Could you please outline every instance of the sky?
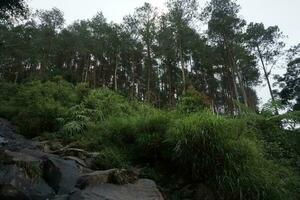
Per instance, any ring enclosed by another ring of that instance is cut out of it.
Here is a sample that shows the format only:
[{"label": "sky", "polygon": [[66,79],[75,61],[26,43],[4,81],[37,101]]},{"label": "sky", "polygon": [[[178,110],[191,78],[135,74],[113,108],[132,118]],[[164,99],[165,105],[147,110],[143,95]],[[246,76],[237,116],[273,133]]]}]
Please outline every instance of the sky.
[{"label": "sky", "polygon": [[[133,13],[134,9],[143,5],[145,1],[150,3],[162,11],[165,9],[165,0],[27,0],[28,4],[33,10],[38,9],[50,9],[55,7],[63,11],[66,20],[66,24],[70,24],[74,21],[80,19],[91,19],[97,12],[101,11],[107,19],[109,21],[120,23],[125,15]],[[242,7],[240,14],[247,22],[262,22],[267,26],[278,25],[283,33],[289,37],[285,39],[288,46],[300,43],[300,0],[236,0]],[[262,86],[257,88],[258,94],[261,100],[261,104],[265,103],[270,97],[267,87]],[[275,73],[284,73],[283,69],[275,69]],[[205,4],[206,0],[199,0],[201,5]]]}]

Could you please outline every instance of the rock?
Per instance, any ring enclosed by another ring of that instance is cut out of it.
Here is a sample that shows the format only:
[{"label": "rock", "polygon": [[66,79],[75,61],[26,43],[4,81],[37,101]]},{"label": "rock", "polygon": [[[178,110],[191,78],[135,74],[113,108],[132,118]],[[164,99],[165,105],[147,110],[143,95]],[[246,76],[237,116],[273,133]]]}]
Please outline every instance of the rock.
[{"label": "rock", "polygon": [[213,193],[208,187],[203,184],[197,184],[199,185],[195,186],[194,191],[193,199],[198,200],[214,200],[215,198]]},{"label": "rock", "polygon": [[127,184],[129,183],[133,183],[137,181],[138,179],[138,173],[132,170],[126,170],[122,169],[120,170],[116,170],[111,174],[109,182],[110,183],[121,185]]},{"label": "rock", "polygon": [[30,155],[19,152],[15,152],[7,150],[3,152],[5,153],[5,154],[13,160],[11,161],[18,164],[23,163],[31,164],[35,164],[39,165],[41,161],[41,160],[38,159]]},{"label": "rock", "polygon": [[76,187],[83,189],[89,186],[93,186],[102,184],[107,183],[111,183],[115,184],[122,185],[135,182],[138,178],[138,175],[133,172],[133,171],[121,169],[122,170],[116,169],[110,169],[112,170],[101,171],[97,171],[90,173],[84,175],[79,178],[77,182]]},{"label": "rock", "polygon": [[161,194],[157,188],[155,183],[153,181],[146,179],[139,179],[135,184],[116,185],[108,183],[101,184],[96,186],[88,187],[81,191],[77,191],[70,196],[69,200],[164,200]]},{"label": "rock", "polygon": [[101,171],[97,171],[90,173],[82,175],[78,180],[76,186],[78,188],[83,189],[89,186],[99,185],[100,184],[109,183],[112,175],[116,170],[117,169],[110,169],[112,170]]},{"label": "rock", "polygon": [[41,167],[42,161],[36,157],[26,154],[22,152],[16,152],[5,150],[0,153],[1,157],[5,159],[1,162],[0,169],[0,189],[1,187],[0,199],[46,199],[55,196],[54,190],[42,179],[43,172]]},{"label": "rock", "polygon": [[8,143],[8,142],[5,138],[1,137],[0,138],[0,145],[4,145]]},{"label": "rock", "polygon": [[54,142],[50,142],[49,145],[51,150],[53,151],[57,151],[65,147],[60,143],[62,142],[58,141],[52,141]]},{"label": "rock", "polygon": [[17,199],[42,199],[47,199],[53,197],[55,194],[52,188],[48,186],[46,182],[40,177],[29,173],[30,168],[25,168],[25,166],[10,165],[0,166],[0,189],[1,187],[0,199],[12,199],[10,200]]},{"label": "rock", "polygon": [[59,195],[55,196],[52,200],[68,200],[69,196],[70,195]]},{"label": "rock", "polygon": [[79,158],[72,156],[64,156],[66,157],[62,157],[67,160],[72,160],[76,162],[78,164],[83,167],[87,167],[86,163],[84,162],[86,161],[84,161]]},{"label": "rock", "polygon": [[74,144],[62,147],[60,141],[52,145],[51,141],[41,142],[38,137],[36,141],[28,140],[22,136],[15,134],[13,129],[7,122],[0,119],[0,200],[86,200],[96,200],[100,199],[121,200],[162,200],[163,198],[153,181],[145,179],[138,180],[138,172],[134,170],[114,169],[103,171],[90,171],[87,159],[91,164],[98,153],[91,153],[81,149],[73,148]]},{"label": "rock", "polygon": [[43,173],[43,177],[48,184],[55,190],[57,194],[67,194],[72,191],[76,184],[76,182],[79,176],[79,170],[77,166],[75,161],[61,159],[54,156],[50,156],[52,157],[44,157],[43,169],[44,175]]},{"label": "rock", "polygon": [[[62,159],[55,155],[47,154],[34,150],[25,149],[21,152],[13,152],[8,150],[0,151],[0,158],[2,158],[0,163],[5,164],[0,170],[1,172],[5,171],[4,168],[8,165],[15,167],[17,171],[24,171],[23,175],[19,173],[21,177],[32,179],[40,179],[53,191],[58,194],[67,194],[72,191],[75,186],[77,180],[79,176],[79,170],[77,166],[75,161],[67,160]],[[34,189],[40,185],[32,185],[32,189]],[[0,177],[0,183],[3,181],[4,177]],[[30,181],[23,181],[25,185],[25,183],[30,182]],[[1,183],[6,185],[7,181]],[[11,178],[13,181],[13,172]]]},{"label": "rock", "polygon": [[29,200],[29,197],[28,197],[23,193],[20,191],[18,191],[18,189],[11,185],[4,185],[0,186],[0,196],[1,200]]}]

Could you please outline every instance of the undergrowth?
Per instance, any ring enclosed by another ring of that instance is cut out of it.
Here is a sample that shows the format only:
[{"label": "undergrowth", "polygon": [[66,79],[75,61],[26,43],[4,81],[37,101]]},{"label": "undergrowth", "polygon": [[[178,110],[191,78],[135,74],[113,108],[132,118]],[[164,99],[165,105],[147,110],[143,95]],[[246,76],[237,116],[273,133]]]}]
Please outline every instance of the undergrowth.
[{"label": "undergrowth", "polygon": [[63,140],[67,143],[76,142],[83,149],[100,152],[95,161],[95,168],[102,170],[113,168],[141,167],[141,176],[154,179],[159,183],[170,185],[177,180],[182,180],[185,184],[194,183],[204,184],[214,191],[216,199],[266,199],[270,200],[291,199],[299,199],[300,184],[299,177],[299,135],[298,131],[284,130],[281,123],[282,118],[249,113],[234,118],[227,116],[218,116],[209,111],[206,100],[194,90],[182,97],[175,110],[160,110],[146,104],[128,100],[124,97],[107,89],[89,89],[85,84],[73,85],[58,78],[54,80],[45,82],[35,81],[20,85],[12,84],[0,84],[0,116],[10,119],[18,125],[20,133],[28,137],[43,135],[50,138],[58,138]]}]

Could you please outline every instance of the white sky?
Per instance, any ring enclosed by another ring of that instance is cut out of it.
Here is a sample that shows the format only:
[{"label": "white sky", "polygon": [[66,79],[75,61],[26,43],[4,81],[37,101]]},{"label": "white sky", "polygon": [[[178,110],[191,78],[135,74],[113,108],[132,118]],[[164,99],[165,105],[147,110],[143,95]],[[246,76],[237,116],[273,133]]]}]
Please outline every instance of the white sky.
[{"label": "white sky", "polygon": [[[102,11],[104,15],[108,20],[108,21],[121,22],[124,16],[133,12],[136,7],[142,6],[145,1],[150,3],[160,9],[164,9],[166,0],[31,0],[27,0],[31,8],[36,9],[49,9],[56,7],[64,12],[67,25],[78,19],[88,19],[94,16],[98,11]],[[263,22],[266,26],[278,25],[284,34],[288,36],[286,42],[290,45],[294,45],[300,43],[300,0],[238,0],[238,3],[242,6],[241,16],[249,22]],[[266,102],[270,97],[267,88],[263,87],[258,89],[258,96],[262,98],[262,102]],[[206,0],[199,0],[201,4],[205,4]]]}]

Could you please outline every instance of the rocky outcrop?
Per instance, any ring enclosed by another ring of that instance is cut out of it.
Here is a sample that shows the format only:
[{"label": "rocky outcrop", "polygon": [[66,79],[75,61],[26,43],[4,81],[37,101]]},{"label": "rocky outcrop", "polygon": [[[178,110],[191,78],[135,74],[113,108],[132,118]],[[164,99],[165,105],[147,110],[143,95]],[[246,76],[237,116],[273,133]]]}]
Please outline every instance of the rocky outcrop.
[{"label": "rocky outcrop", "polygon": [[138,173],[133,170],[114,169],[103,171],[92,171],[89,167],[89,161],[98,153],[91,153],[71,147],[64,147],[59,143],[52,145],[48,142],[30,141],[19,135],[14,133],[14,127],[10,125],[7,121],[0,119],[0,199],[5,200],[104,200],[108,199],[113,200],[162,200],[163,198],[153,181],[145,179],[138,179]]},{"label": "rocky outcrop", "polygon": [[157,188],[155,183],[151,180],[145,179],[140,179],[134,183],[131,183],[123,185],[117,185],[108,183],[92,185],[82,190],[77,191],[70,196],[70,200],[164,200],[161,194]]},{"label": "rocky outcrop", "polygon": [[1,152],[1,158],[2,158],[0,166],[0,199],[14,199],[18,200],[29,199],[47,199],[55,196],[55,191],[47,183],[43,178],[42,170],[41,167],[42,161],[36,158],[26,154],[18,152],[13,152],[6,150]]}]

